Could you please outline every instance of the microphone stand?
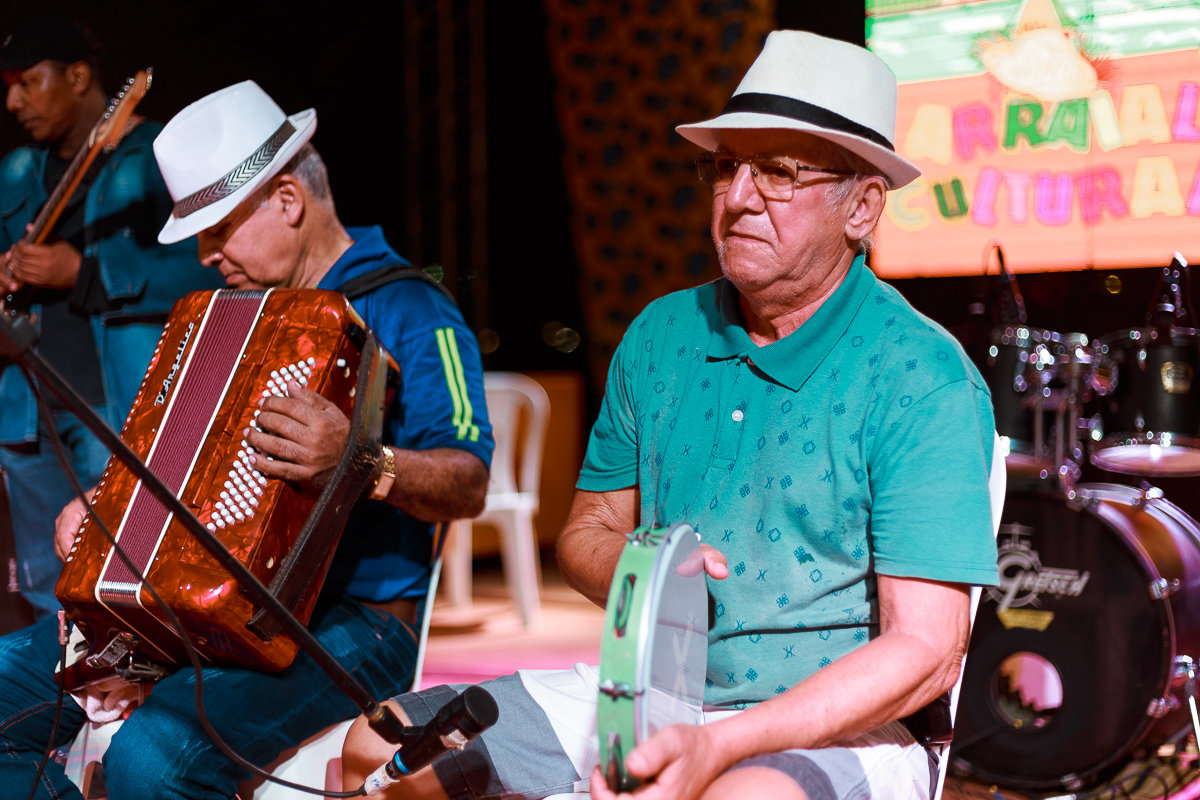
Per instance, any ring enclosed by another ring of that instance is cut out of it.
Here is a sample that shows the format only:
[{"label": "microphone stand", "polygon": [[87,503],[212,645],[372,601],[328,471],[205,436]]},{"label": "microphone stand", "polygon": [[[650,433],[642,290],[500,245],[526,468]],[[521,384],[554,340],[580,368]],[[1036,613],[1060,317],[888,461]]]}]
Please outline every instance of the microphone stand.
[{"label": "microphone stand", "polygon": [[23,367],[32,379],[51,391],[142,483],[185,527],[238,582],[251,601],[272,615],[284,631],[313,659],[338,687],[365,714],[372,729],[389,743],[400,744],[408,730],[388,707],[381,704],[365,689],[275,597],[191,512],[63,378],[33,349],[39,337],[37,329],[25,315],[0,313],[0,374],[9,362]]}]

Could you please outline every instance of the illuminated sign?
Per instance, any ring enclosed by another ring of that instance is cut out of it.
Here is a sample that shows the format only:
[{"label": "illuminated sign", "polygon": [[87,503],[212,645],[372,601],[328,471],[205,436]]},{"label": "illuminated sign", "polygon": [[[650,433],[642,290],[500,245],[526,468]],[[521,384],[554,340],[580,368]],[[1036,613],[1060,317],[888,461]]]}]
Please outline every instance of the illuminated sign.
[{"label": "illuminated sign", "polygon": [[978,274],[984,247],[995,237],[1003,243],[1009,265],[1021,271],[1133,267],[1166,263],[1175,249],[1192,259],[1200,258],[1200,49],[1200,2],[1160,0],[868,0],[868,46],[888,63],[900,80],[896,149],[923,170],[921,179],[889,195],[872,264],[882,277]]}]

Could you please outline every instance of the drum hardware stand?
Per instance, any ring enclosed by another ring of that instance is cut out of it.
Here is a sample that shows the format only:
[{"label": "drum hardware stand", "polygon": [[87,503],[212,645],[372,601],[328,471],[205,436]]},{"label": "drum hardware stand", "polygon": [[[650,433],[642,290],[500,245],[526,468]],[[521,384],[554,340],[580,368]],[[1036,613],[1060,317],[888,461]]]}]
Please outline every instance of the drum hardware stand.
[{"label": "drum hardware stand", "polygon": [[55,370],[33,349],[38,339],[38,331],[26,315],[0,315],[0,371],[10,363],[23,367],[32,379],[51,391],[142,483],[238,582],[241,589],[253,602],[273,616],[284,631],[309,655],[337,686],[367,717],[371,729],[391,744],[399,744],[407,731],[390,708],[379,703],[320,643],[238,559],[193,514]]}]

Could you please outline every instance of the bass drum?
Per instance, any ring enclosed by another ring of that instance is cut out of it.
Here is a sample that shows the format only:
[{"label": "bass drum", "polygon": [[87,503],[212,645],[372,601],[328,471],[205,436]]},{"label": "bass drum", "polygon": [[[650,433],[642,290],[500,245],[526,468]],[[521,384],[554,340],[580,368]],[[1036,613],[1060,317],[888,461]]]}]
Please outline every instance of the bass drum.
[{"label": "bass drum", "polygon": [[1190,723],[1178,696],[1177,656],[1200,657],[1200,525],[1153,489],[1144,492],[1117,484],[1076,485],[1081,504],[1043,493],[1013,494],[1006,499],[998,541],[1001,587],[984,590],[971,637],[951,754],[953,769],[1008,787],[1037,789],[1076,788],[1105,774],[1135,750],[1157,747]]}]

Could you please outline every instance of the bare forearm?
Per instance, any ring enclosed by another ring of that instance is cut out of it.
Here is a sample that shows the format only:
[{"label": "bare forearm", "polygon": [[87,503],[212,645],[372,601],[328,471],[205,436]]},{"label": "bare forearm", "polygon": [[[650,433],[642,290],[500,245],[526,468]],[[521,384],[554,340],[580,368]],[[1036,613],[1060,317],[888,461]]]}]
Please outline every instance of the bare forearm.
[{"label": "bare forearm", "polygon": [[605,607],[609,590],[621,552],[626,541],[625,535],[602,527],[573,528],[564,531],[557,544],[557,559],[565,581],[569,586],[600,607]]},{"label": "bare forearm", "polygon": [[613,575],[628,533],[634,529],[636,522],[638,495],[636,487],[627,488],[603,493],[577,491],[567,523],[557,542],[557,562],[567,584],[597,605],[604,607]]},{"label": "bare forearm", "polygon": [[841,745],[857,736],[915,712],[949,689],[957,675],[958,654],[939,654],[923,639],[902,633],[885,633],[865,646],[833,662],[788,691],[731,718],[706,727],[732,763],[754,755],[796,748],[817,748]]},{"label": "bare forearm", "polygon": [[486,500],[488,470],[481,460],[473,454],[454,448],[441,448],[422,451],[405,450],[394,448],[396,478],[385,501],[419,519],[433,522],[473,518],[482,513]]}]

